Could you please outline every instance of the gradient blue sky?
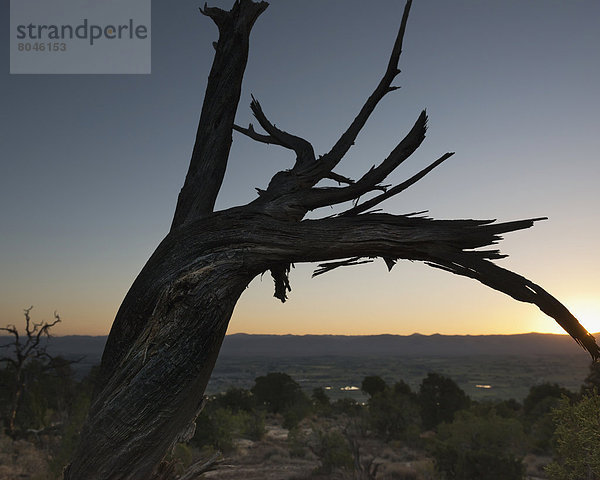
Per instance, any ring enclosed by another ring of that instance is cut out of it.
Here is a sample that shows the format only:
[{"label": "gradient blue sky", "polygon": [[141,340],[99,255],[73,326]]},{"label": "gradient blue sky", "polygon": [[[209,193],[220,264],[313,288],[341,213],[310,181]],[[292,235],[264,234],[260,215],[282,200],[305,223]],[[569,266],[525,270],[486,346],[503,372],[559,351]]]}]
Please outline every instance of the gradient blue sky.
[{"label": "gradient blue sky", "polygon": [[[404,194],[383,204],[388,212],[403,213],[427,209],[433,217],[513,219],[548,215],[550,220],[509,236],[500,246],[510,257],[501,263],[538,282],[566,303],[591,330],[600,330],[600,223],[598,181],[600,177],[600,2],[593,0],[496,0],[415,0],[409,21],[397,84],[403,87],[384,99],[338,172],[355,178],[386,156],[410,127],[421,109],[427,108],[430,117],[427,141],[393,180],[401,181],[448,150],[458,154]],[[49,319],[55,309],[64,319],[56,334],[105,334],[128,287],[169,227],[178,193],[186,173],[217,33],[216,27],[198,12],[198,1],[152,2],[152,75],[9,75],[8,38],[9,0],[1,0],[2,56],[0,134],[0,323],[20,322],[23,308],[34,305],[34,320]],[[402,15],[402,1],[304,0],[300,2],[273,0],[254,28],[237,122],[244,125],[253,120],[248,107],[251,92],[260,100],[266,113],[279,127],[310,139],[319,153],[326,152],[349,123],[382,75]],[[274,299],[270,276],[254,280],[237,307],[228,332],[372,334],[381,333],[468,334],[555,331],[554,323],[531,306],[518,303],[475,282],[404,261],[389,274],[382,261],[310,279],[312,267],[300,265],[293,271],[291,299],[284,306]],[[218,208],[224,208],[255,199],[254,187],[264,187],[274,172],[292,165],[293,156],[278,147],[256,144],[236,134]],[[228,9],[231,1],[210,3]]]}]

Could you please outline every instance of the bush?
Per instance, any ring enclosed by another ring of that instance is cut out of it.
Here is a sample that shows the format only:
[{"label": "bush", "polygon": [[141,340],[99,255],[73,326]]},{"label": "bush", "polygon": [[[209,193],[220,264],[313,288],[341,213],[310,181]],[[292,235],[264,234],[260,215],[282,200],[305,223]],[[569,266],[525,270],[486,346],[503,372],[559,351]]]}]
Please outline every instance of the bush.
[{"label": "bush", "polygon": [[558,400],[564,396],[571,397],[573,393],[555,383],[544,383],[531,387],[529,392],[523,403],[523,409],[526,416],[535,419],[551,411],[553,407],[551,402],[547,402],[547,398]]},{"label": "bush", "polygon": [[248,438],[252,440],[260,440],[265,434],[264,419],[260,414],[253,412],[251,413],[243,411],[234,412],[228,408],[224,408],[218,405],[218,401],[213,401],[207,405],[196,421],[196,432],[191,442],[201,447],[208,446],[224,451],[229,451],[233,449],[235,438]]},{"label": "bush", "polygon": [[572,397],[573,395],[570,391],[556,384],[545,383],[539,385],[533,386],[524,401],[523,406],[525,417],[525,424],[527,431],[531,439],[534,451],[538,453],[549,453],[552,449],[552,439],[555,428],[555,424],[552,417],[552,412],[559,404],[562,397]]},{"label": "bush", "polygon": [[235,413],[239,411],[252,412],[255,406],[255,401],[252,392],[246,389],[241,388],[231,387],[225,392],[217,396],[215,400],[220,407],[226,408]]},{"label": "bush", "polygon": [[281,413],[287,408],[305,397],[298,383],[293,380],[290,376],[284,373],[276,372],[278,373],[270,373],[265,376],[256,377],[254,386],[252,389],[257,405],[264,405],[271,413]]},{"label": "bush", "polygon": [[600,397],[595,390],[584,396],[578,403],[572,404],[566,396],[561,399],[558,406],[552,413],[556,425],[555,438],[555,451],[554,460],[547,468],[547,472],[552,480],[600,479]]},{"label": "bush", "polygon": [[297,427],[293,427],[295,428],[290,429],[287,438],[288,451],[289,451],[291,457],[299,457],[304,458],[308,452],[307,448],[308,440],[305,434]]},{"label": "bush", "polygon": [[313,392],[311,397],[316,413],[327,416],[332,413],[332,407],[331,402],[328,396],[325,391],[322,387],[313,388]]},{"label": "bush", "polygon": [[388,390],[376,394],[369,400],[368,409],[368,415],[369,423],[374,430],[386,441],[395,440],[403,440],[408,441],[416,439],[420,431],[419,412],[419,407],[412,396],[404,393],[399,393],[394,390]]},{"label": "bush", "polygon": [[362,406],[353,399],[347,397],[338,399],[332,404],[332,408],[334,412],[338,414],[342,414],[346,415],[350,417],[355,417],[360,415],[362,411]]},{"label": "bush", "polygon": [[311,401],[303,394],[296,399],[296,400],[293,404],[286,406],[283,412],[283,428],[290,429],[296,427],[300,422],[302,420],[309,415],[312,409]]},{"label": "bush", "polygon": [[470,402],[468,397],[462,389],[451,379],[435,373],[429,373],[420,385],[419,394],[420,411],[423,427],[426,429],[433,429],[442,422],[451,422],[454,418],[456,412],[467,407]]},{"label": "bush", "polygon": [[327,432],[317,431],[317,444],[315,452],[322,463],[318,470],[319,473],[330,474],[336,469],[353,469],[354,463],[354,459],[351,448],[344,436],[340,432],[336,431]]},{"label": "bush", "polygon": [[589,372],[583,383],[581,387],[581,395],[591,394],[595,391],[600,390],[600,362],[592,361],[589,368]]},{"label": "bush", "polygon": [[520,456],[523,452],[525,437],[521,424],[515,419],[503,418],[499,416],[492,410],[482,417],[471,410],[458,413],[455,420],[449,424],[445,423],[438,426],[438,435],[433,444],[432,451],[437,470],[445,475],[448,480],[519,480],[523,478],[525,469]]},{"label": "bush", "polygon": [[368,376],[363,379],[361,386],[361,390],[367,394],[371,397],[379,393],[383,392],[388,388],[386,383],[381,377],[377,376]]}]

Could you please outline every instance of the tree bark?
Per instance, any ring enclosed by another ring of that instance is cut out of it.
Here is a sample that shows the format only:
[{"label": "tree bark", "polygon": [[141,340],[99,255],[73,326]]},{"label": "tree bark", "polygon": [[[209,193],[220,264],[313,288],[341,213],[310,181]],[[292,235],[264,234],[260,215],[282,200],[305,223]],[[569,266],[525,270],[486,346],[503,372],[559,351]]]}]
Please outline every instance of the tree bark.
[{"label": "tree bark", "polygon": [[[202,12],[218,24],[220,35],[208,84],[189,171],[180,194],[171,230],[155,251],[128,292],[118,312],[103,354],[99,384],[76,452],[64,475],[65,480],[150,479],[167,451],[177,442],[190,438],[202,399],[236,302],[251,280],[257,275],[270,270],[275,282],[275,296],[284,302],[289,290],[289,264],[301,262],[325,262],[315,274],[381,257],[391,269],[398,259],[414,260],[477,280],[520,301],[533,303],[560,323],[594,358],[599,352],[594,339],[561,303],[536,284],[491,262],[504,256],[496,250],[480,250],[499,241],[504,233],[531,227],[536,219],[502,223],[484,220],[432,220],[416,214],[398,215],[365,212],[408,187],[451,156],[449,152],[414,177],[390,189],[380,183],[419,147],[426,131],[427,115],[423,112],[410,132],[385,159],[356,182],[333,171],[350,147],[380,99],[397,88],[390,85],[399,71],[397,67],[411,2],[407,3],[387,70],[371,96],[329,153],[317,158],[310,142],[275,127],[254,98],[251,107],[265,134],[233,124],[248,52],[250,29],[267,4],[238,0],[230,12],[205,7]],[[214,213],[214,204],[225,171],[233,129],[260,142],[276,144],[297,154],[293,169],[277,173],[258,199],[244,206]],[[312,209],[354,200],[356,204],[341,215],[315,220],[302,219]],[[315,186],[326,177],[346,185],[337,187]],[[377,190],[385,192],[359,204],[358,197]]]}]

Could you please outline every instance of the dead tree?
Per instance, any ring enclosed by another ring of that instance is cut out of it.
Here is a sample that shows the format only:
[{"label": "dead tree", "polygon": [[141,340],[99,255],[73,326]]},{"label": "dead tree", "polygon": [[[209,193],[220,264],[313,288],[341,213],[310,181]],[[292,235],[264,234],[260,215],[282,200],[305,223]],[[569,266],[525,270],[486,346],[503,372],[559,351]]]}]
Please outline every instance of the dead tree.
[{"label": "dead tree", "polygon": [[[32,360],[38,360],[46,363],[48,368],[52,368],[56,359],[47,353],[47,343],[46,339],[50,337],[50,329],[61,321],[58,314],[54,312],[54,320],[50,322],[42,322],[38,323],[32,322],[30,314],[33,306],[24,310],[25,322],[25,329],[24,334],[20,334],[18,328],[11,324],[4,327],[0,327],[0,331],[6,332],[13,337],[12,341],[3,344],[0,348],[5,348],[13,351],[0,358],[0,364],[6,364],[13,374],[12,380],[13,388],[11,395],[10,409],[8,417],[8,431],[13,436],[16,431],[16,418],[26,386],[24,375],[25,368]],[[74,363],[72,360],[66,363]]]},{"label": "dead tree", "polygon": [[[412,128],[384,160],[354,181],[335,171],[382,97],[398,88],[391,83],[399,73],[398,64],[411,1],[407,2],[386,71],[354,120],[327,153],[317,157],[310,141],[276,127],[255,98],[250,106],[263,132],[234,124],[248,52],[251,28],[268,3],[237,0],[231,11],[205,7],[201,11],[216,23],[219,33],[188,173],[179,196],[171,228],[137,277],[118,311],[102,359],[100,388],[96,394],[75,455],[65,473],[65,479],[148,479],[173,443],[189,437],[236,302],[252,278],[269,270],[275,282],[275,297],[284,302],[290,289],[288,276],[291,264],[301,262],[322,262],[315,274],[381,257],[390,270],[398,259],[421,261],[454,274],[470,277],[519,301],[533,303],[555,320],[596,359],[600,352],[593,338],[561,303],[536,284],[491,262],[504,256],[496,249],[481,250],[496,243],[504,233],[531,227],[538,218],[496,224],[493,220],[434,220],[418,214],[396,215],[371,211],[391,196],[397,195],[453,155],[448,152],[406,181],[388,188],[382,186],[387,177],[419,147],[426,133],[427,115],[422,111]],[[277,145],[295,154],[294,167],[276,173],[252,203],[221,211],[214,211],[215,201],[223,180],[234,130],[258,142]],[[308,211],[353,201],[355,205],[332,217],[313,220],[303,219]],[[338,181],[338,186],[322,186],[323,179]]]}]

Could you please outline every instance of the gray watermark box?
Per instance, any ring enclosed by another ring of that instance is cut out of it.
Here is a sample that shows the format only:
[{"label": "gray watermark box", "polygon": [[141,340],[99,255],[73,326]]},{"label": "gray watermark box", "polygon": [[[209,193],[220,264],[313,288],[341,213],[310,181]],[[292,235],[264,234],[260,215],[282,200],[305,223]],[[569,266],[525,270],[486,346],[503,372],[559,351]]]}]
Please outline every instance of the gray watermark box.
[{"label": "gray watermark box", "polygon": [[149,74],[151,70],[151,0],[10,0],[10,74]]}]

